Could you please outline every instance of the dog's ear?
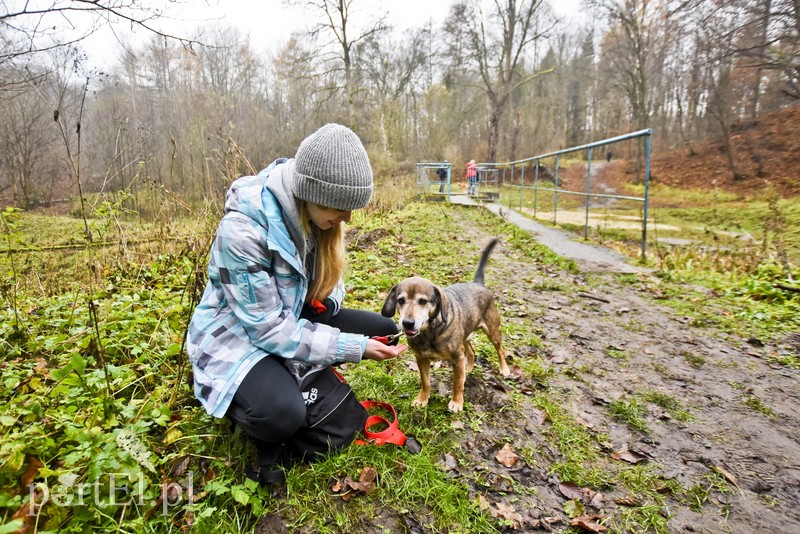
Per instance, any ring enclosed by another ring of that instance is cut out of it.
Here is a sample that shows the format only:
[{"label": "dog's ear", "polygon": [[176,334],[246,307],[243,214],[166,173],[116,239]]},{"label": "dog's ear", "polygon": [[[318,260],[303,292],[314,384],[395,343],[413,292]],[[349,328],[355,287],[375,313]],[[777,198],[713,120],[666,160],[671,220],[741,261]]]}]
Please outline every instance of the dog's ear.
[{"label": "dog's ear", "polygon": [[447,300],[439,289],[438,287],[434,286],[434,300],[436,309],[441,318],[444,323],[447,323],[449,313],[448,304]]},{"label": "dog's ear", "polygon": [[387,296],[384,304],[381,311],[382,316],[391,318],[395,315],[397,303],[396,296],[398,285],[393,286]]}]

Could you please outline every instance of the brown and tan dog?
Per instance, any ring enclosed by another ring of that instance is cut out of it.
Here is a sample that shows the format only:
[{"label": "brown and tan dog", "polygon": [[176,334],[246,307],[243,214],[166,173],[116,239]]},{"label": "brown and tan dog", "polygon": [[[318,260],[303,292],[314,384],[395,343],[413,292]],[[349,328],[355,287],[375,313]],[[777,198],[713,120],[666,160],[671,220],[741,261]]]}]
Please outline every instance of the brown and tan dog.
[{"label": "brown and tan dog", "polygon": [[401,281],[390,290],[382,309],[382,316],[392,317],[399,311],[399,329],[404,332],[408,344],[416,358],[421,378],[421,391],[412,404],[418,407],[426,407],[430,394],[430,366],[432,361],[449,360],[453,369],[453,392],[449,407],[450,411],[456,413],[463,409],[465,377],[474,367],[475,353],[468,337],[475,331],[482,328],[494,346],[499,356],[501,375],[508,376],[509,372],[501,342],[500,315],[495,305],[493,296],[484,284],[484,267],[498,239],[493,239],[484,250],[472,282],[456,284],[442,288],[435,285],[427,279],[415,276]]}]

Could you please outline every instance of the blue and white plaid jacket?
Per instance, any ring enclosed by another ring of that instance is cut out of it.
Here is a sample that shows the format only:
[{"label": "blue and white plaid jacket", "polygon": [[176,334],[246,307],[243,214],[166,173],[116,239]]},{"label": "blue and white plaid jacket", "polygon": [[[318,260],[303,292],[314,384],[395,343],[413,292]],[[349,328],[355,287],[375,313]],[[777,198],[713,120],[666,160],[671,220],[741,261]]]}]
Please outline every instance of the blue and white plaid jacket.
[{"label": "blue and white plaid jacket", "polygon": [[[210,254],[207,286],[189,324],[187,351],[193,367],[195,394],[209,414],[219,418],[225,415],[236,391],[246,375],[258,361],[270,354],[303,364],[328,365],[338,362],[359,362],[368,343],[365,336],[340,332],[337,328],[299,318],[308,288],[306,250],[300,230],[299,213],[290,187],[295,160],[284,161],[278,160],[255,176],[242,177],[233,182],[227,194],[224,215],[218,227]],[[331,296],[338,312],[345,291],[341,281]],[[310,365],[295,365],[295,374],[301,369]]]}]

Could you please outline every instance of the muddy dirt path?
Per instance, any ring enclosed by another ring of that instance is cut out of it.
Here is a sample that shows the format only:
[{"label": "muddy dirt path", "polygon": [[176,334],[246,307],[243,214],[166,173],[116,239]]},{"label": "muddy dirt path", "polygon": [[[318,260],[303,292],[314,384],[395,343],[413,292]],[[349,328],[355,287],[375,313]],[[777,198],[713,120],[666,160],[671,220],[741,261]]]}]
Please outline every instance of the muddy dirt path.
[{"label": "muddy dirt path", "polygon": [[[496,249],[487,271],[487,285],[496,292],[505,322],[523,324],[541,334],[545,349],[523,346],[516,339],[507,339],[511,365],[532,357],[543,358],[555,372],[546,390],[583,426],[607,438],[608,466],[615,462],[610,453],[629,449],[645,455],[665,480],[676,479],[684,488],[699,484],[707,489],[709,476],[713,471],[729,479],[732,494],[711,493],[699,513],[668,495],[669,532],[800,532],[800,372],[771,364],[763,358],[775,347],[754,347],[739,339],[725,339],[709,330],[690,327],[687,320],[648,298],[649,285],[621,284],[613,274],[593,274],[589,285],[584,275],[554,270],[544,271],[501,243]],[[534,405],[537,386],[522,379],[511,387],[490,371],[497,365],[482,358],[468,379],[465,396],[478,413],[494,414],[479,432],[470,432],[462,447],[465,455],[474,459],[455,473],[465,480],[483,480],[471,486],[475,495],[487,495],[491,506],[508,505],[521,515],[520,531],[541,531],[543,518],[561,518],[562,523],[553,525],[554,530],[566,529],[565,498],[559,490],[559,479],[548,471],[560,456],[544,437],[549,422],[538,422],[540,412]],[[646,392],[667,395],[695,417],[692,422],[679,422],[654,405],[647,402],[647,433],[634,430],[610,416],[609,403]],[[519,463],[509,470],[495,460],[496,453],[507,442],[519,451],[526,448],[537,450],[535,464]],[[603,489],[602,512],[615,517],[623,505],[613,501],[633,497],[620,488]],[[519,414],[507,412],[509,387],[529,393]],[[464,240],[484,242],[490,237],[466,222],[461,227],[474,229]],[[440,379],[449,388],[449,370],[434,375],[434,392]],[[535,290],[535,286],[561,287],[558,291]],[[769,410],[754,410],[753,399]],[[497,413],[506,413],[515,419],[513,424]],[[594,298],[579,295],[590,291]]]}]

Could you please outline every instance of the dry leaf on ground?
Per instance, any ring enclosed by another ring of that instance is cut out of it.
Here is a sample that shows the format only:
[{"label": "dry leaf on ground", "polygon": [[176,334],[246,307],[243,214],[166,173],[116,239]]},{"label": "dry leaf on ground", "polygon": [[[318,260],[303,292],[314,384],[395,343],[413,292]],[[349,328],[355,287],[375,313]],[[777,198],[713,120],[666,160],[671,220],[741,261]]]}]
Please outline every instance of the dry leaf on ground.
[{"label": "dry leaf on ground", "polygon": [[515,510],[513,506],[500,502],[495,504],[495,508],[489,509],[493,517],[499,517],[511,521],[513,529],[518,529],[522,527],[523,519],[521,515]]},{"label": "dry leaf on ground", "polygon": [[585,516],[573,518],[571,522],[571,526],[577,526],[590,532],[603,532],[608,529],[595,521],[607,517],[600,514],[596,514],[591,516]]},{"label": "dry leaf on ground", "polygon": [[618,452],[612,453],[611,456],[613,459],[625,461],[632,464],[636,464],[640,462],[648,460],[648,456],[633,450],[625,450]]},{"label": "dry leaf on ground", "polygon": [[496,456],[497,461],[506,467],[510,468],[514,466],[519,458],[511,445],[507,443],[503,447]]}]

